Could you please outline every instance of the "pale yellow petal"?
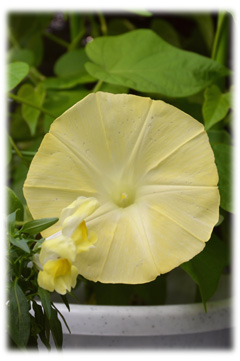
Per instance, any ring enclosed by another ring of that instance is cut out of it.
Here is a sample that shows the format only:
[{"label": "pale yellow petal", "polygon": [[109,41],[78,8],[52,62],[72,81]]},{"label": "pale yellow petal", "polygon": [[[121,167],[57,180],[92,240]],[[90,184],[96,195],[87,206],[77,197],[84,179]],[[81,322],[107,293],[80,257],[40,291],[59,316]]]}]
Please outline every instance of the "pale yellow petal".
[{"label": "pale yellow petal", "polygon": [[205,242],[209,240],[213,227],[217,223],[219,216],[219,208],[220,198],[218,188],[211,186],[196,186],[154,185],[149,185],[142,188],[138,198],[139,202],[145,206],[147,206],[150,211],[155,211],[177,224],[199,240]]},{"label": "pale yellow petal", "polygon": [[174,268],[187,261],[203,250],[205,243],[194,236],[174,221],[163,215],[148,205],[143,203],[144,204],[139,205],[139,211],[142,215],[142,222],[146,232],[146,236],[149,242],[149,246],[151,250],[155,263],[158,268],[158,274],[160,274],[168,272]]},{"label": "pale yellow petal", "polygon": [[50,260],[58,257],[65,258],[72,262],[75,260],[76,254],[76,248],[75,244],[72,240],[72,239],[62,235],[58,236],[58,237],[47,240],[44,241],[41,247],[41,249],[39,257],[40,262],[42,266],[45,264]]},{"label": "pale yellow petal", "polygon": [[75,263],[79,270],[80,274],[89,279],[95,281],[99,280],[104,283],[130,283],[134,284],[148,282],[156,278],[159,273],[154,260],[138,209],[134,205],[129,207],[118,209],[88,222],[87,225],[90,230],[94,229],[98,235],[98,240],[94,248],[89,250],[89,252],[78,255]]},{"label": "pale yellow petal", "polygon": [[53,277],[47,273],[43,271],[40,271],[38,274],[38,282],[39,286],[51,292],[55,291],[54,290],[54,284]]},{"label": "pale yellow petal", "polygon": [[71,237],[74,232],[84,220],[85,219],[90,215],[99,207],[99,203],[95,198],[91,197],[88,198],[84,197],[78,197],[74,202],[67,207],[62,210],[60,217],[60,222],[62,225],[62,233],[67,236]]},{"label": "pale yellow petal", "polygon": [[207,134],[204,132],[187,141],[163,159],[159,158],[159,161],[155,163],[153,161],[151,164],[142,180],[142,184],[157,184],[170,185],[172,184],[177,185],[210,186],[216,186],[218,182],[218,175],[215,163],[214,162],[214,157],[213,152],[210,146]]}]

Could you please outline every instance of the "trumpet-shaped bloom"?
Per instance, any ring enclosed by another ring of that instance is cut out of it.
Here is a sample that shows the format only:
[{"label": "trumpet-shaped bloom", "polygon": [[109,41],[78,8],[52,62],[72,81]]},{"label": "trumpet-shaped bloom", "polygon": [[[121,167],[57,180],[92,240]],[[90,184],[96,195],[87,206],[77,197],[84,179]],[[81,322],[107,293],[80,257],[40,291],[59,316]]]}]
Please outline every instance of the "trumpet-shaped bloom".
[{"label": "trumpet-shaped bloom", "polygon": [[[34,218],[49,217],[59,217],[61,210],[80,196],[96,198],[100,206],[90,215],[85,218],[87,229],[97,234],[98,240],[94,248],[78,254],[74,263],[79,273],[88,279],[108,283],[142,283],[154,280],[158,275],[169,271],[201,252],[211,235],[212,229],[218,220],[219,206],[218,176],[213,153],[206,133],[202,124],[178,109],[161,101],[154,101],[148,98],[125,94],[117,95],[99,92],[89,95],[67,111],[54,121],[32,162],[24,187],[24,193],[30,210]],[[81,222],[81,226],[77,228],[74,238],[87,237],[85,223]],[[42,232],[45,237],[62,229],[59,221],[49,229]]]}]

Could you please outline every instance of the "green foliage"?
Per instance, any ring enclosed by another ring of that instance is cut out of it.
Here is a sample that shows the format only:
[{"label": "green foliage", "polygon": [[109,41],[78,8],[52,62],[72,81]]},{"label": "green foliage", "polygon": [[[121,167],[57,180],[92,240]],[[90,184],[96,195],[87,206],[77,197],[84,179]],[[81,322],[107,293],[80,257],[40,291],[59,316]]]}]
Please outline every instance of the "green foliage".
[{"label": "green foliage", "polygon": [[150,30],[146,29],[139,29],[125,34],[113,37],[101,37],[87,44],[86,53],[92,62],[85,65],[88,72],[97,78],[112,84],[126,85],[133,89],[143,92],[156,92],[171,97],[182,97],[194,94],[205,88],[218,78],[229,74],[228,70],[216,62],[208,58],[176,48],[170,45]]},{"label": "green foliage", "polygon": [[[54,119],[90,93],[98,90],[113,93],[130,93],[162,100],[181,109],[205,125],[214,154],[219,176],[219,187],[221,199],[219,221],[213,231],[211,238],[202,252],[179,269],[190,275],[189,280],[198,287],[205,306],[216,290],[220,276],[229,261],[230,236],[232,204],[232,172],[231,161],[233,148],[232,106],[230,96],[232,91],[229,67],[229,37],[231,18],[227,13],[212,14],[208,13],[182,14],[127,13],[121,15],[76,13],[65,14],[13,13],[9,15],[8,28],[9,44],[8,48],[7,87],[9,102],[9,136],[7,144],[8,169],[7,208],[7,238],[9,267],[8,271],[9,287],[8,296],[9,334],[13,345],[22,348],[37,347],[39,339],[50,350],[50,334],[58,348],[62,346],[62,331],[60,319],[64,320],[53,304],[51,294],[39,287],[37,281],[38,269],[33,260],[38,255],[43,239],[39,233],[55,223],[57,219],[33,220],[28,210],[22,189],[32,159]],[[169,292],[167,275],[162,275],[153,282],[142,285],[107,285],[83,280],[88,303],[120,305],[145,305],[164,304]],[[69,294],[60,298],[69,309]]]},{"label": "green foliage", "polygon": [[21,229],[21,233],[27,233],[33,235],[37,234],[48,228],[54,224],[58,221],[58,218],[42,218],[44,219],[40,219],[31,221],[25,223]]},{"label": "green foliage", "polygon": [[21,288],[18,284],[16,279],[10,284],[9,299],[9,325],[10,335],[12,339],[16,344],[20,348],[25,348],[27,345],[30,333],[30,323],[29,304],[27,299]]},{"label": "green foliage", "polygon": [[228,265],[229,261],[229,257],[227,245],[222,241],[213,233],[212,238],[211,238],[206,245],[205,249],[198,255],[186,263],[182,264],[181,266],[193,279],[199,287],[202,300],[206,310],[206,303],[209,298],[213,295],[216,290],[220,277],[224,268]]},{"label": "green foliage", "polygon": [[215,85],[210,86],[212,87],[207,88],[204,94],[205,99],[202,110],[203,112],[204,121],[206,130],[207,130],[220,121],[226,116],[231,106],[230,92],[224,93],[221,92],[219,88]]},{"label": "green foliage", "polygon": [[[40,83],[40,84],[35,87],[35,88],[30,84],[23,84],[19,90],[18,93],[19,96],[29,101],[33,104],[37,106],[41,106],[44,100],[45,94],[45,90],[44,86]],[[32,135],[35,135],[37,123],[41,112],[38,110],[28,105],[24,104],[22,104],[22,114],[23,118],[26,122],[29,127],[30,131]]]},{"label": "green foliage", "polygon": [[8,214],[10,214],[14,212],[14,211],[18,211],[16,213],[16,219],[21,221],[22,220],[23,220],[24,211],[23,206],[21,202],[15,193],[11,188],[7,187],[7,196],[8,210]]},{"label": "green foliage", "polygon": [[[31,347],[37,347],[39,337],[45,346],[50,350],[50,335],[52,335],[56,348],[61,348],[62,344],[62,327],[58,317],[58,311],[51,301],[51,297],[49,292],[40,288],[37,282],[38,270],[33,257],[37,257],[40,249],[39,246],[43,240],[38,240],[39,236],[36,232],[44,229],[53,223],[53,220],[40,220],[24,223],[23,226],[17,226],[16,215],[21,203],[17,198],[17,202],[12,196],[13,202],[8,212],[15,208],[15,211],[9,214],[7,218],[8,263],[9,261],[8,278],[8,300],[7,304],[8,320],[8,328],[9,340],[12,346],[24,349]],[[36,298],[40,298],[42,306],[36,302]],[[31,307],[34,312],[34,317],[31,311]]]},{"label": "green foliage", "polygon": [[218,169],[219,177],[219,188],[221,199],[221,207],[229,212],[233,212],[232,196],[231,192],[232,188],[232,166],[231,162],[232,156],[232,146],[225,144],[211,144],[214,152],[216,164]]},{"label": "green foliage", "polygon": [[27,63],[21,62],[16,62],[8,65],[7,69],[8,79],[8,85],[7,90],[9,91],[13,89],[25,78],[29,71],[29,67]]}]

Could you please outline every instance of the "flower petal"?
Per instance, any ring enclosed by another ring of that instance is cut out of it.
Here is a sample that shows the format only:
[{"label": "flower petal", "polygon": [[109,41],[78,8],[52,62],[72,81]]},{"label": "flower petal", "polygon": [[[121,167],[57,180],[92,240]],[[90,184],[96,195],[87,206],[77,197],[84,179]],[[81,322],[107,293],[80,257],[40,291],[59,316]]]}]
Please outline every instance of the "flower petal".
[{"label": "flower petal", "polygon": [[58,257],[65,258],[72,262],[75,260],[76,254],[76,248],[75,244],[72,239],[62,235],[58,236],[58,237],[45,240],[42,245],[40,254],[39,256],[40,262],[43,266],[50,260],[56,259]]},{"label": "flower petal", "polygon": [[80,274],[89,279],[95,281],[100,281],[104,283],[128,283],[132,284],[148,282],[155,279],[159,273],[155,264],[142,223],[139,213],[135,205],[125,208],[117,209],[100,217],[95,218],[88,222],[87,226],[89,230],[94,229],[98,235],[98,240],[95,247],[88,252],[78,255],[75,263],[78,268]]},{"label": "flower petal", "polygon": [[62,225],[62,233],[70,238],[74,232],[83,221],[85,219],[90,215],[98,208],[99,204],[99,203],[95,198],[91,197],[88,198],[84,197],[78,197],[76,200],[67,207],[62,210],[60,217],[60,222]]}]

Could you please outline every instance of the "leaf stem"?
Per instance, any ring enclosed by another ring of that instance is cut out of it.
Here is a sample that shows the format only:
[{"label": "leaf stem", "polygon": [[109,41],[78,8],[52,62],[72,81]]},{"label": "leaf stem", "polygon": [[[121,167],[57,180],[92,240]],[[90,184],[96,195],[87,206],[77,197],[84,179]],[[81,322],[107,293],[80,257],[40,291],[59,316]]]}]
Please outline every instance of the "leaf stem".
[{"label": "leaf stem", "polygon": [[107,25],[104,15],[101,13],[98,14],[99,17],[101,29],[103,35],[107,35],[108,30],[107,29]]},{"label": "leaf stem", "polygon": [[97,93],[95,92],[99,91],[100,87],[102,86],[103,82],[102,80],[99,80],[94,87],[92,91],[93,93]]},{"label": "leaf stem", "polygon": [[68,49],[69,45],[69,43],[62,39],[58,37],[51,33],[47,32],[43,32],[42,34],[49,39]]},{"label": "leaf stem", "polygon": [[68,51],[74,50],[78,44],[80,40],[81,40],[84,35],[86,31],[84,28],[83,30],[79,32],[79,33],[73,40],[69,45],[68,47]]},{"label": "leaf stem", "polygon": [[[21,154],[26,157],[34,157],[36,153],[37,152],[31,151],[21,151]],[[17,153],[15,149],[12,149],[12,153],[14,154],[18,154]]]},{"label": "leaf stem", "polygon": [[213,45],[211,57],[213,60],[217,60],[219,48],[220,42],[221,44],[221,40],[223,33],[223,27],[225,20],[226,16],[226,12],[220,12],[218,16],[217,27],[215,36]]},{"label": "leaf stem", "polygon": [[53,118],[57,118],[57,116],[56,116],[50,112],[46,109],[40,106],[34,104],[29,101],[28,100],[18,96],[12,93],[8,93],[8,97],[14,100],[19,103],[21,103],[27,105],[40,111]]},{"label": "leaf stem", "polygon": [[15,151],[16,153],[26,166],[29,167],[29,164],[25,159],[22,153],[19,149],[14,141],[11,136],[9,136],[9,140],[11,144],[11,145]]}]

